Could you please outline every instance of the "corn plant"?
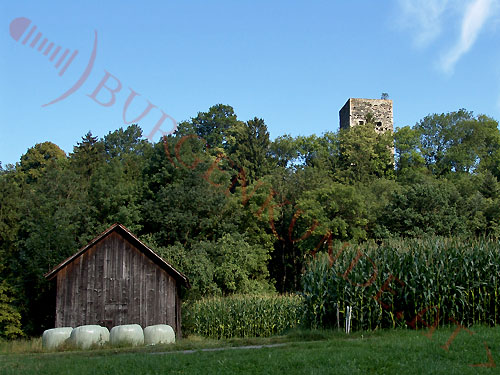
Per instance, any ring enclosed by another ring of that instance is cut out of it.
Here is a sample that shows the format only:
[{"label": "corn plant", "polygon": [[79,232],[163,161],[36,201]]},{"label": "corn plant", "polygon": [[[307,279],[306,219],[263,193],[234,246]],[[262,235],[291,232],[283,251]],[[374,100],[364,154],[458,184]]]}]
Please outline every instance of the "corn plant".
[{"label": "corn plant", "polygon": [[336,327],[336,308],[340,311],[340,320],[344,320],[346,306],[352,306],[352,330],[403,327],[416,328],[449,325],[455,321],[465,325],[478,324],[497,325],[500,321],[499,283],[500,271],[500,246],[498,241],[483,239],[465,241],[437,237],[421,239],[392,239],[380,246],[370,243],[357,246],[348,246],[334,260],[332,267],[326,253],[311,261],[303,277],[304,311],[304,322],[311,327]]},{"label": "corn plant", "polygon": [[288,329],[296,327],[300,322],[302,301],[300,296],[288,295],[277,296],[271,295],[237,295],[226,297],[211,297],[188,303],[183,307],[184,331],[189,334],[195,334],[216,339],[238,337],[266,337],[279,334]]}]

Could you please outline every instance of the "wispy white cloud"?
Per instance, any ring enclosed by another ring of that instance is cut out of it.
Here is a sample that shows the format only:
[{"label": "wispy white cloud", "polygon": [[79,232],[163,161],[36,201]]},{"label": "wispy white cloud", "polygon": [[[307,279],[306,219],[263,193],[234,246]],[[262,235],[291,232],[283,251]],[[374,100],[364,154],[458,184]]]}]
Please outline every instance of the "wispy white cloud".
[{"label": "wispy white cloud", "polygon": [[[397,0],[399,5],[400,26],[411,31],[414,39],[415,45],[420,48],[427,47],[439,37],[441,33],[446,33],[449,39],[458,28],[459,34],[455,37],[456,42],[438,58],[437,65],[440,70],[446,73],[452,73],[457,63],[473,46],[488,20],[499,10],[500,0]],[[453,23],[456,19],[460,20],[458,24]]]},{"label": "wispy white cloud", "polygon": [[442,58],[440,62],[440,66],[444,72],[449,73],[453,72],[454,66],[463,55],[468,52],[475,42],[486,21],[492,13],[496,0],[473,0],[466,5],[461,25],[461,33],[456,43]]},{"label": "wispy white cloud", "polygon": [[403,28],[411,29],[414,34],[414,42],[419,47],[425,47],[438,37],[442,29],[442,17],[444,12],[449,5],[450,1],[448,0],[398,0],[401,11],[401,16],[399,20],[399,24]]}]

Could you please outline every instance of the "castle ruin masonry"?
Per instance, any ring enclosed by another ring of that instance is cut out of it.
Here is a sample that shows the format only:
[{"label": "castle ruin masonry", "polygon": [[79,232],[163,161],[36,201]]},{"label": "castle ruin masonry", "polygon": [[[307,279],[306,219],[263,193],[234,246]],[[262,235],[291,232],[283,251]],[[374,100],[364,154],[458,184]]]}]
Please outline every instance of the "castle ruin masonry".
[{"label": "castle ruin masonry", "polygon": [[340,120],[340,129],[349,129],[353,126],[365,124],[367,115],[371,115],[375,124],[375,130],[380,133],[386,132],[387,130],[393,131],[393,104],[392,100],[384,99],[371,99],[349,98],[348,100],[339,112]]}]

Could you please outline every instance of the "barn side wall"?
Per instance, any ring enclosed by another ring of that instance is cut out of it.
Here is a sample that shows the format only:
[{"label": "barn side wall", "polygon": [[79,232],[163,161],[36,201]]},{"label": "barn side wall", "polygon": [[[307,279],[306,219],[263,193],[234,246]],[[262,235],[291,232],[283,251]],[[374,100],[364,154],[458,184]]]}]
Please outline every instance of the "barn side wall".
[{"label": "barn side wall", "polygon": [[109,328],[117,325],[137,323],[144,327],[155,324],[168,324],[173,327],[177,335],[181,337],[180,305],[177,290],[176,280],[163,269],[158,266],[123,237],[114,231],[57,273],[56,327],[92,324],[102,324]]}]

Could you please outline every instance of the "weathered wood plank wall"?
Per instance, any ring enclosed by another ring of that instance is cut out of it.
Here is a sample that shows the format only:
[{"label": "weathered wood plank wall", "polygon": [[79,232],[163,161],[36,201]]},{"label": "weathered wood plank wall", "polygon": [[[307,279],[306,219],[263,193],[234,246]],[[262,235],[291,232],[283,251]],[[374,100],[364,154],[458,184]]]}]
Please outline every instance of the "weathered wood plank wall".
[{"label": "weathered wood plank wall", "polygon": [[116,232],[112,232],[83,254],[60,270],[57,276],[56,327],[104,323],[108,327],[124,324],[138,323],[143,327],[155,324],[170,324],[177,334],[181,336],[180,305],[176,280]]}]

